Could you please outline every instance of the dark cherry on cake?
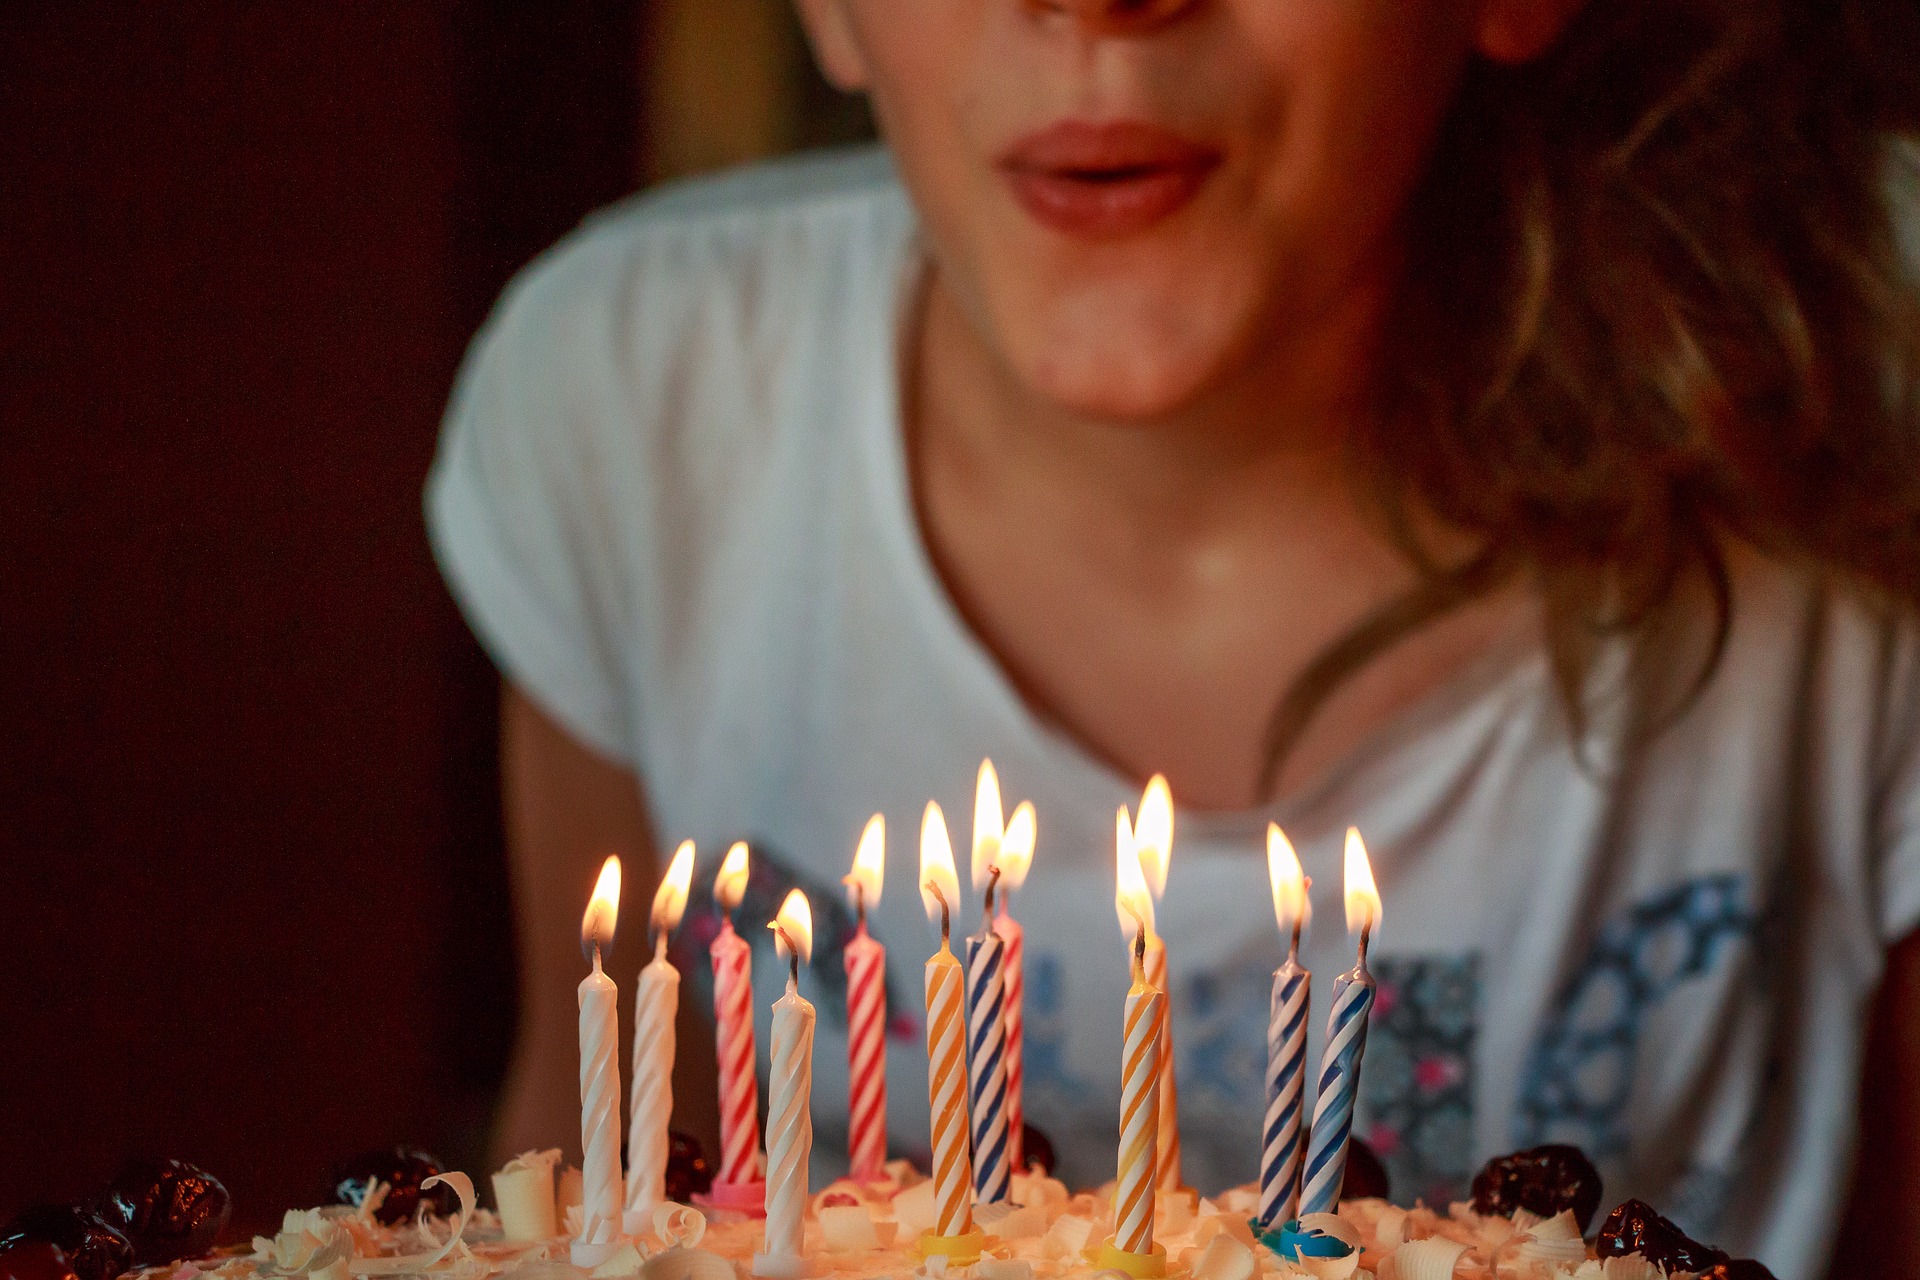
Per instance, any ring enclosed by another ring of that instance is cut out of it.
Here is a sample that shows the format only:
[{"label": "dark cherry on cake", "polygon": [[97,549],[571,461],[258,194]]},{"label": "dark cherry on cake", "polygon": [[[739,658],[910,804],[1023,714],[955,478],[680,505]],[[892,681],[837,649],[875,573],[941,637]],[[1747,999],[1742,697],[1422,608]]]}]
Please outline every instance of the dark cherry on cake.
[{"label": "dark cherry on cake", "polygon": [[134,1266],[134,1249],[129,1239],[90,1208],[74,1205],[41,1204],[19,1212],[0,1233],[0,1238],[22,1238],[43,1241],[58,1247],[80,1280],[112,1280]]},{"label": "dark cherry on cake", "polygon": [[1614,1209],[1603,1225],[1596,1241],[1595,1252],[1601,1258],[1638,1254],[1665,1270],[1709,1274],[1717,1267],[1732,1266],[1732,1261],[1725,1252],[1692,1240],[1675,1224],[1658,1213],[1643,1201],[1631,1198]]},{"label": "dark cherry on cake", "polygon": [[1737,1259],[1716,1265],[1701,1275],[1700,1280],[1776,1280],[1772,1272],[1761,1263],[1750,1259]]},{"label": "dark cherry on cake", "polygon": [[1596,1168],[1577,1146],[1550,1144],[1521,1151],[1489,1161],[1472,1181],[1473,1210],[1484,1215],[1509,1216],[1521,1208],[1545,1219],[1571,1209],[1582,1233],[1587,1233],[1602,1200],[1602,1180]]},{"label": "dark cherry on cake", "polygon": [[132,1245],[134,1263],[145,1267],[207,1254],[232,1213],[232,1198],[220,1180],[204,1170],[180,1160],[134,1160],[127,1163],[92,1207],[108,1224],[125,1235]]},{"label": "dark cherry on cake", "polygon": [[1390,1199],[1390,1188],[1386,1168],[1365,1141],[1350,1137],[1348,1145],[1340,1199]]},{"label": "dark cherry on cake", "polygon": [[668,1199],[681,1204],[691,1203],[692,1195],[709,1193],[714,1176],[698,1140],[680,1131],[670,1131],[668,1158],[665,1173],[665,1192]]},{"label": "dark cherry on cake", "polygon": [[423,1191],[421,1183],[444,1172],[441,1162],[430,1154],[400,1145],[386,1149],[363,1153],[339,1164],[328,1178],[328,1193],[335,1202],[357,1207],[363,1204],[375,1179],[389,1187],[385,1197],[373,1214],[382,1224],[393,1225],[412,1220],[423,1201],[430,1214],[445,1217],[459,1212],[458,1195],[443,1182]]},{"label": "dark cherry on cake", "polygon": [[67,1257],[59,1247],[47,1241],[23,1236],[11,1236],[0,1240],[0,1280],[80,1280]]}]

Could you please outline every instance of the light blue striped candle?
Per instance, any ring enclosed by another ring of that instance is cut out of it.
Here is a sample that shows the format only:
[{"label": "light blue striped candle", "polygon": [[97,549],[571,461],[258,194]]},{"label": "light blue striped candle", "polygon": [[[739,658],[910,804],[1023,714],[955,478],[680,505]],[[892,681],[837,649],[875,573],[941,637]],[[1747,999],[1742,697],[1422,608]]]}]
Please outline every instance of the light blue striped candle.
[{"label": "light blue striped candle", "polygon": [[1336,1211],[1341,1191],[1366,1039],[1368,1017],[1375,998],[1375,982],[1365,966],[1367,935],[1363,931],[1357,967],[1336,979],[1326,1041],[1319,1076],[1300,1205],[1301,1215]]},{"label": "light blue striped candle", "polygon": [[1258,1223],[1262,1231],[1276,1230],[1297,1216],[1302,1155],[1307,1032],[1311,974],[1297,962],[1297,930],[1293,950],[1274,974],[1268,1032],[1267,1107],[1263,1135]]},{"label": "light blue striped candle", "polygon": [[1008,1156],[1006,1063],[1005,1058],[1004,942],[987,926],[967,941],[967,1035],[969,1096],[972,1131],[975,1202],[986,1204],[1004,1202],[1009,1198],[1011,1169]]}]

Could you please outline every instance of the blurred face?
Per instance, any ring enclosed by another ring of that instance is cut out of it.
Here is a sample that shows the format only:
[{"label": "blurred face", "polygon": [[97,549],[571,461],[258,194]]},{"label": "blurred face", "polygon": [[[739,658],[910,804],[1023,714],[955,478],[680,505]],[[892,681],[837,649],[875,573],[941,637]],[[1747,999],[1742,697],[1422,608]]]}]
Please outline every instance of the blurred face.
[{"label": "blurred face", "polygon": [[1000,364],[1028,390],[1074,413],[1127,420],[1174,414],[1265,360],[1281,359],[1355,293],[1391,277],[1395,220],[1418,176],[1467,57],[1484,37],[1484,0],[804,0],[822,65],[842,87],[867,89],[927,228],[938,281]]}]

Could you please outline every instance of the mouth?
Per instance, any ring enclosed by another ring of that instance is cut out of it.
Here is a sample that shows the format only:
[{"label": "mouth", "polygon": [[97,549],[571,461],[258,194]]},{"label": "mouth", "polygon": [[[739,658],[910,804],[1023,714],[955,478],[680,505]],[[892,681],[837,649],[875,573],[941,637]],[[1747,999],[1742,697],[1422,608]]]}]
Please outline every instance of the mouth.
[{"label": "mouth", "polygon": [[1221,160],[1221,153],[1155,125],[1134,121],[1105,122],[1063,121],[1021,138],[999,158],[997,166],[1021,207],[1038,222],[1061,234],[1084,240],[1113,240],[1137,234],[1173,215],[1195,197]]}]

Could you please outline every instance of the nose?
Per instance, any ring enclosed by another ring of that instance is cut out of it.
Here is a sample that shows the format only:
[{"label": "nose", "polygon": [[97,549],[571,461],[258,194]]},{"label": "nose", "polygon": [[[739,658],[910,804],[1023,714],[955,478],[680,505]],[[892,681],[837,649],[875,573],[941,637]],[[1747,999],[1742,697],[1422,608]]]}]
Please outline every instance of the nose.
[{"label": "nose", "polygon": [[1061,15],[1071,19],[1095,34],[1130,34],[1144,32],[1169,23],[1197,6],[1199,0],[1027,0],[1029,8],[1042,14]]}]

